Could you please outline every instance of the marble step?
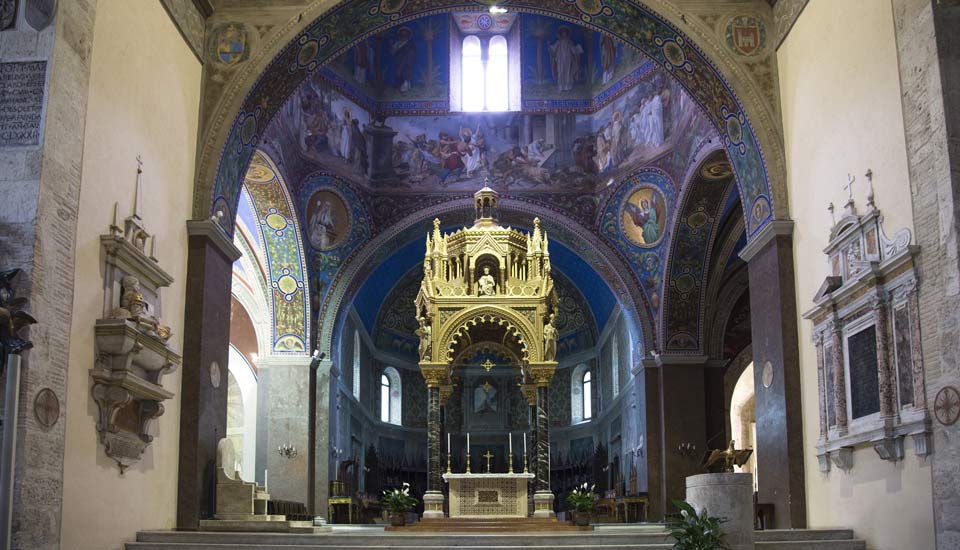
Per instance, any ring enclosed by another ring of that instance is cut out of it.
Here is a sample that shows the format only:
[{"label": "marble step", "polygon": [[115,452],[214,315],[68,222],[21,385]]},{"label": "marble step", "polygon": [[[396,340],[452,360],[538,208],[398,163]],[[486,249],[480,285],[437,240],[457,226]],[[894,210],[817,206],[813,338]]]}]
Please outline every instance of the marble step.
[{"label": "marble step", "polygon": [[[576,533],[557,535],[543,533],[511,534],[460,534],[455,536],[439,534],[399,534],[373,530],[367,533],[298,535],[269,533],[227,533],[150,531],[138,533],[136,542],[127,543],[126,550],[300,550],[339,549],[408,550],[413,547],[432,548],[456,548],[460,550],[500,549],[553,550],[560,548],[576,550],[598,548],[605,550],[666,550],[672,548],[672,543],[664,532]],[[757,533],[757,550],[866,550],[864,541],[854,539],[850,530],[792,530]]]},{"label": "marble step", "polygon": [[849,540],[854,538],[854,534],[852,530],[846,529],[770,529],[772,530],[756,531],[754,537],[755,542],[780,541],[800,541],[823,540]]}]

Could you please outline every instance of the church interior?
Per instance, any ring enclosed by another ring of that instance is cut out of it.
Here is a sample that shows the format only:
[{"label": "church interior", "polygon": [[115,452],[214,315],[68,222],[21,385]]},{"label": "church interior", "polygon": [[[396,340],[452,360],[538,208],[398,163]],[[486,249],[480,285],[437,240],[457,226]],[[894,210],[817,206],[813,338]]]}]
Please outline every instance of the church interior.
[{"label": "church interior", "polygon": [[[0,550],[100,550],[463,547],[681,548],[883,550],[960,548],[960,32],[960,2],[937,0],[99,0],[0,0]],[[685,536],[718,521],[698,547]]]}]

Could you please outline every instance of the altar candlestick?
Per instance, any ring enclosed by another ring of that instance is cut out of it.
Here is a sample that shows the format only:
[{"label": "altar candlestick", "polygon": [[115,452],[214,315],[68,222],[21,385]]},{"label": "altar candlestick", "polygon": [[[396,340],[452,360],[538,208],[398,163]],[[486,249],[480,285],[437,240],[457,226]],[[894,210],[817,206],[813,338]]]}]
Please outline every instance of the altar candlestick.
[{"label": "altar candlestick", "polygon": [[467,433],[466,448],[468,456],[470,452],[470,435],[471,434]]},{"label": "altar candlestick", "polygon": [[509,452],[512,456],[512,433],[509,433]]},{"label": "altar candlestick", "polygon": [[450,442],[451,442],[450,434],[448,431],[447,444],[448,442],[447,449],[448,455],[450,454],[451,450],[451,446]]},{"label": "altar candlestick", "polygon": [[524,443],[523,447],[525,456],[527,453],[527,435],[528,434],[524,433],[523,441]]}]

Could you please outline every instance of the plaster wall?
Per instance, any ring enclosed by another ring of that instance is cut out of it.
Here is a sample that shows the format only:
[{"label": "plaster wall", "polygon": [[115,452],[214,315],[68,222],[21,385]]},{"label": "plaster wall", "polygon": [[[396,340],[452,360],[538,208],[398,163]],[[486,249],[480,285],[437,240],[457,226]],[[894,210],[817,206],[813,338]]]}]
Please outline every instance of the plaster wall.
[{"label": "plaster wall", "polygon": [[144,219],[147,229],[157,235],[156,255],[162,268],[172,275],[176,282],[163,291],[163,321],[172,327],[171,347],[182,351],[184,302],[187,262],[187,235],[184,221],[190,216],[200,93],[201,67],[159,2],[104,0],[98,6],[94,30],[93,53],[84,144],[76,244],[76,264],[66,406],[66,431],[61,548],[74,550],[93,549],[118,549],[140,529],[173,528],[176,510],[181,368],[164,378],[164,386],[178,395],[164,403],[165,412],[150,429],[155,438],[140,462],[121,475],[117,465],[105,455],[95,429],[97,406],[90,394],[89,372],[94,360],[93,326],[103,307],[99,236],[111,223],[112,203],[118,201],[120,217],[130,214],[133,204],[137,154],[144,160],[143,189]]},{"label": "plaster wall", "polygon": [[[914,228],[901,105],[897,54],[891,5],[887,1],[841,2],[811,0],[778,51],[778,61],[791,216],[795,222],[793,242],[798,315],[814,306],[812,298],[828,272],[827,258],[822,251],[828,241],[831,222],[827,207],[833,201],[839,219],[849,193],[844,188],[848,173],[857,177],[852,196],[863,212],[868,188],[864,172],[872,168],[877,207],[883,211],[888,234],[902,227]],[[812,341],[812,323],[798,319],[808,522],[811,528],[850,527],[874,549],[933,548],[932,485],[929,463],[916,457],[908,443],[905,460],[897,463],[882,461],[869,446],[855,450],[853,469],[846,473],[834,467],[828,474],[819,472],[815,446],[819,436],[816,351]]]}]

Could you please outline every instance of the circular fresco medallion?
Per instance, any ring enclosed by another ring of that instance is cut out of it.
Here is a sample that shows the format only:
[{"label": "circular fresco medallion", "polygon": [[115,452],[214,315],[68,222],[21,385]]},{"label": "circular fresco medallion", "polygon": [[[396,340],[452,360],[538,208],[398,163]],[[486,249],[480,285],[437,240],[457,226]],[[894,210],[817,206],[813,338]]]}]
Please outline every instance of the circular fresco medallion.
[{"label": "circular fresco medallion", "polygon": [[772,386],[774,379],[774,374],[773,367],[770,361],[766,361],[763,366],[761,376],[762,383],[765,388],[769,388]]},{"label": "circular fresco medallion", "polygon": [[48,429],[55,425],[59,418],[60,414],[60,404],[58,398],[51,388],[44,388],[37,393],[34,402],[34,413],[37,420],[43,428]]},{"label": "circular fresco medallion", "polygon": [[665,231],[667,209],[665,200],[659,189],[648,185],[641,185],[627,196],[621,207],[620,229],[624,236],[632,243],[641,247],[648,248],[659,244]]},{"label": "circular fresco medallion", "polygon": [[704,165],[700,170],[701,176],[705,179],[712,181],[724,180],[729,178],[733,175],[732,166],[725,160],[717,160],[719,161],[710,162]]},{"label": "circular fresco medallion", "polygon": [[951,386],[946,386],[937,393],[934,403],[934,410],[937,420],[942,424],[946,426],[954,425],[960,416],[960,392],[955,388]]},{"label": "circular fresco medallion", "polygon": [[322,189],[312,194],[307,207],[307,226],[306,231],[311,245],[316,249],[322,251],[331,250],[342,244],[349,234],[351,223],[350,213],[340,195],[330,189]]},{"label": "circular fresco medallion", "polygon": [[219,388],[221,381],[221,370],[219,365],[217,361],[213,361],[210,363],[209,370],[210,382],[214,388]]},{"label": "circular fresco medallion", "polygon": [[246,180],[255,183],[268,183],[273,181],[276,177],[274,171],[264,162],[258,162],[258,157],[255,157],[254,161],[249,165],[246,175]]}]

